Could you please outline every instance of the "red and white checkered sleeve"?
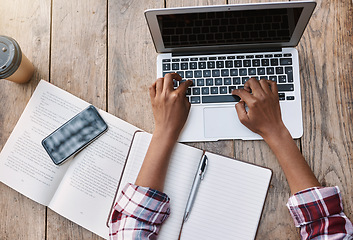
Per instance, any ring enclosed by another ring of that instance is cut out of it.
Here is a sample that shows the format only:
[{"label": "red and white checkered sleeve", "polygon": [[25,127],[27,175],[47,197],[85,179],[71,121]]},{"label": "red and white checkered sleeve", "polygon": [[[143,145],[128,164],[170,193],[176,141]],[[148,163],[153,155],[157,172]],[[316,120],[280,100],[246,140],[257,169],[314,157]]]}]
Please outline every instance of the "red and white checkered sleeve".
[{"label": "red and white checkered sleeve", "polygon": [[127,184],[120,195],[115,206],[110,225],[110,239],[156,239],[162,223],[167,219],[170,213],[169,197],[165,194],[156,190],[131,184]]},{"label": "red and white checkered sleeve", "polygon": [[342,201],[339,188],[337,187],[324,187],[326,188],[313,187],[299,192],[290,197],[288,201],[287,206],[294,221],[296,227],[300,227],[302,239],[325,239],[320,237],[328,236],[332,239],[352,239],[349,237],[353,237],[353,227],[351,221],[346,216],[343,211]]}]

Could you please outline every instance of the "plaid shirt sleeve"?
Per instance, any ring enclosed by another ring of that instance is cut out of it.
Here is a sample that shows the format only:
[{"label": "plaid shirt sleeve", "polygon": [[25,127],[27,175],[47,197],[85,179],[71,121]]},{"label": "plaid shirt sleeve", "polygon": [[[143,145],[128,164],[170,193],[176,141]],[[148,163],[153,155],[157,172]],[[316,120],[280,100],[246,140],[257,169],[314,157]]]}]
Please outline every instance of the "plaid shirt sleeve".
[{"label": "plaid shirt sleeve", "polygon": [[351,221],[346,216],[343,211],[342,201],[339,189],[336,185],[336,187],[330,187],[320,188],[316,187],[307,189],[299,192],[290,197],[288,201],[287,206],[293,218],[296,227],[300,227],[301,238],[306,240],[307,239],[353,239],[353,227]]},{"label": "plaid shirt sleeve", "polygon": [[156,190],[131,184],[127,184],[122,191],[116,203],[110,224],[110,231],[109,235],[111,240],[138,239],[156,239],[162,223],[168,218],[170,212],[169,197],[165,194]]}]

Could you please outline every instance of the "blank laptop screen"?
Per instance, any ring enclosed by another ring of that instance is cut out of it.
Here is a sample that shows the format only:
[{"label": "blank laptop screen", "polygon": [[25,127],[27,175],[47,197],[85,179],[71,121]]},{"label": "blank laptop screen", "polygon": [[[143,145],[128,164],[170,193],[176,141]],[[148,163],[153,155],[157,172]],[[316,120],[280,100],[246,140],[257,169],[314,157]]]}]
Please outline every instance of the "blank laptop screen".
[{"label": "blank laptop screen", "polygon": [[157,18],[163,41],[165,48],[192,47],[203,46],[226,45],[248,44],[269,43],[289,42],[295,29],[297,23],[304,8],[280,8],[278,9],[246,10],[242,11],[207,12],[180,14],[166,15],[158,15]]}]

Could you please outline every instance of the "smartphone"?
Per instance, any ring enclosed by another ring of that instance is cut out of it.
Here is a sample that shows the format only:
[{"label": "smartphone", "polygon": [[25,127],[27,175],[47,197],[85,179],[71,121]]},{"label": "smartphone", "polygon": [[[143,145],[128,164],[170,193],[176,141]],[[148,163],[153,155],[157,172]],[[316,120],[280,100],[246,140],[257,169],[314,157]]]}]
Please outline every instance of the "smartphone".
[{"label": "smartphone", "polygon": [[42,140],[42,144],[44,148],[52,160],[56,165],[59,165],[73,156],[83,149],[100,136],[109,128],[94,106],[91,105],[87,108],[81,112],[65,123],[44,139]]}]

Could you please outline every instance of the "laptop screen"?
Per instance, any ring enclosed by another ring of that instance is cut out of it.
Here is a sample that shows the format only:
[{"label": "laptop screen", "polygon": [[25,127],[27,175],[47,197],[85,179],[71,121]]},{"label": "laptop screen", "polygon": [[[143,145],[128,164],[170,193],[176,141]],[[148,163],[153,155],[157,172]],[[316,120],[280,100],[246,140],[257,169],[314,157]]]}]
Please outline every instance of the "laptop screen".
[{"label": "laptop screen", "polygon": [[229,45],[272,43],[281,43],[290,41],[299,19],[303,11],[302,7],[284,8],[234,11],[203,12],[163,15],[157,15],[157,19],[163,42],[165,48],[195,47],[202,46]]}]

